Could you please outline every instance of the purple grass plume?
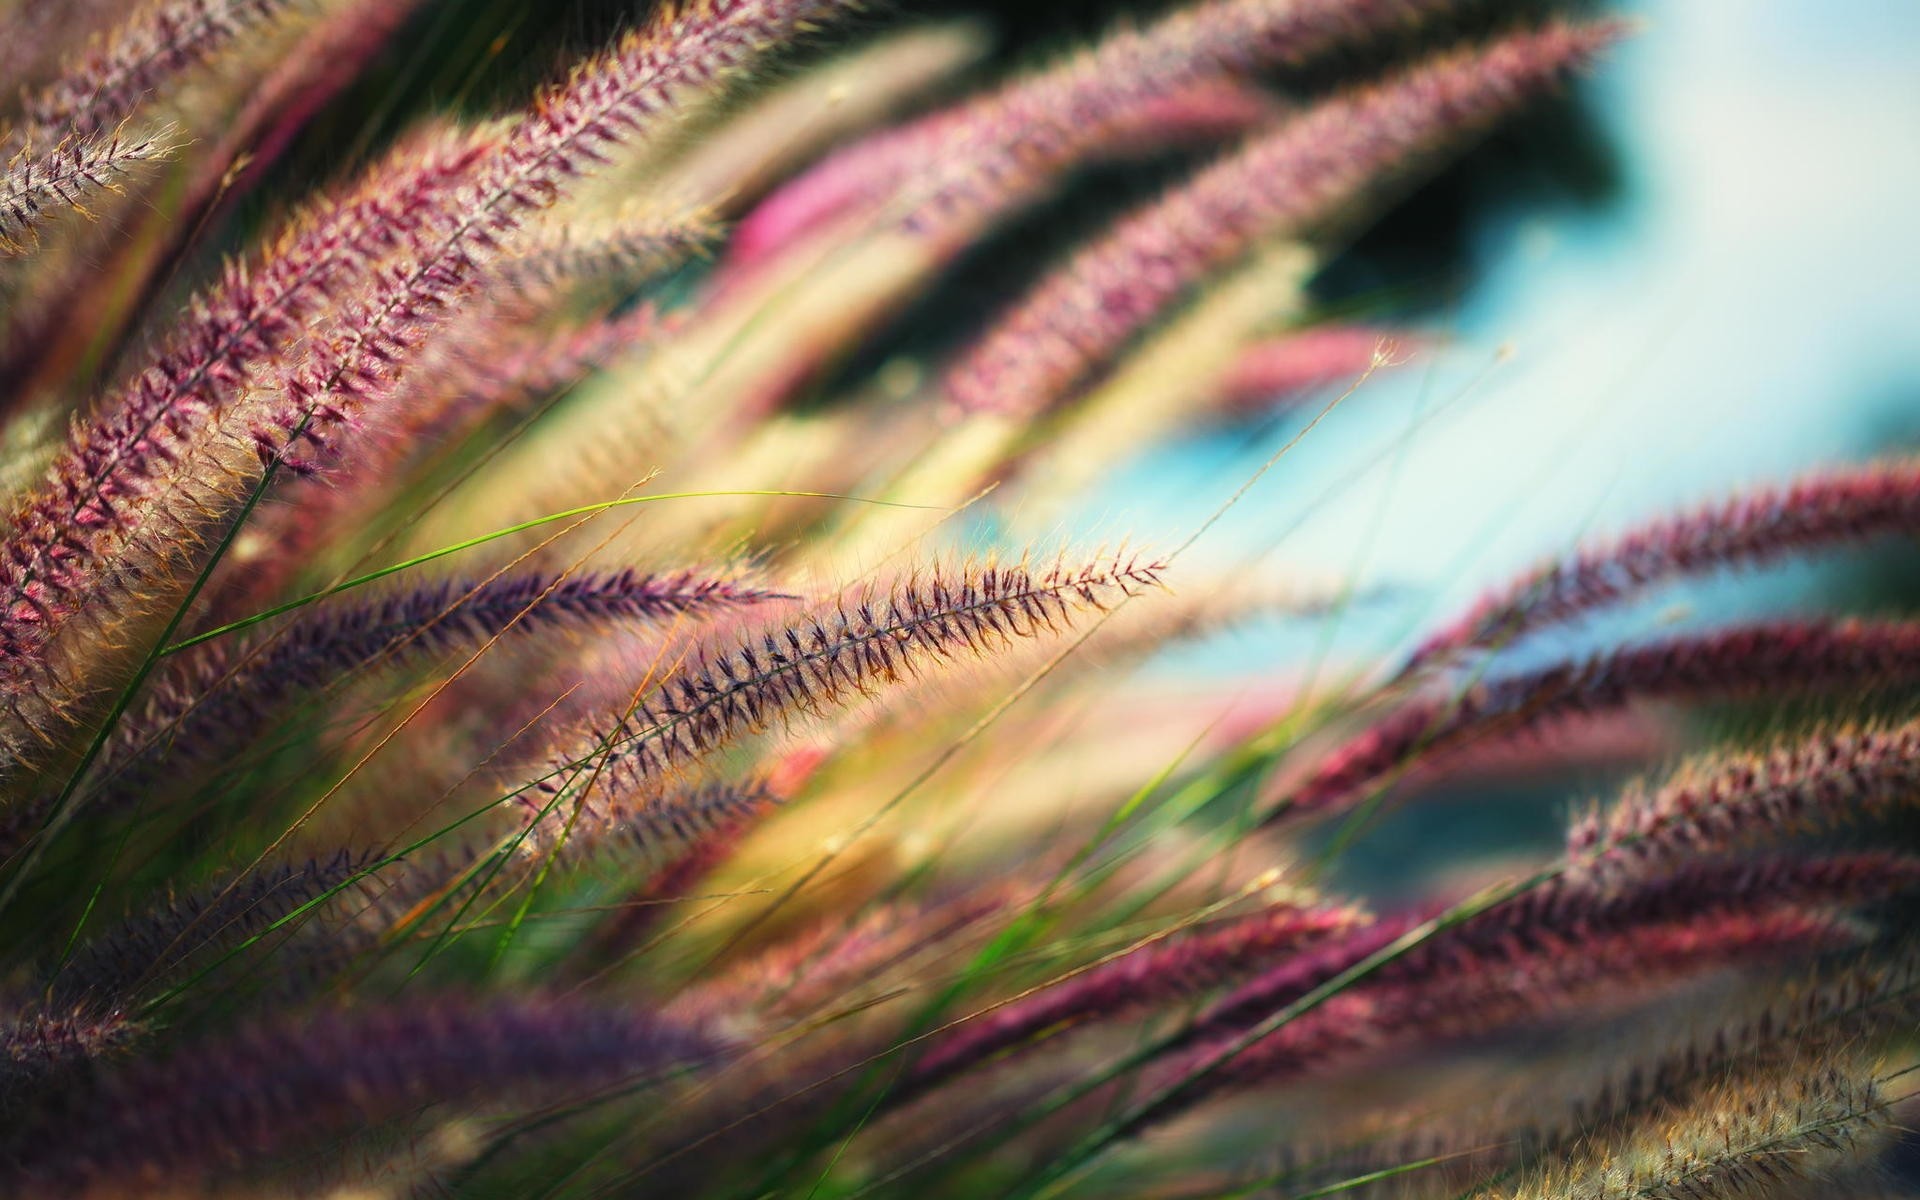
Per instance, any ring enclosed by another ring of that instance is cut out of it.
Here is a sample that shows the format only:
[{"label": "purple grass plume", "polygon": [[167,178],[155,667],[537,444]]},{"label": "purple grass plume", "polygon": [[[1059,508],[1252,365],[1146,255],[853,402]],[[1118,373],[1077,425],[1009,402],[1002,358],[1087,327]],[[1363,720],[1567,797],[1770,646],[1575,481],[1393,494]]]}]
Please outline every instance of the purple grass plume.
[{"label": "purple grass plume", "polygon": [[427,1105],[486,1106],[535,1088],[574,1093],[593,1087],[663,1085],[677,1073],[714,1064],[727,1049],[716,1037],[638,1012],[554,1001],[466,1003],[430,998],[403,1006],[320,1014],[236,1032],[166,1060],[110,1072],[96,1088],[74,1095],[38,1120],[32,1149],[8,1170],[14,1186],[84,1188],[164,1174],[173,1178],[209,1177],[240,1155],[255,1157],[406,1116]]},{"label": "purple grass plume", "polygon": [[[89,785],[90,792],[122,805],[178,788],[180,771],[205,772],[266,739],[294,705],[337,691],[375,669],[397,670],[428,662],[450,651],[476,653],[497,637],[536,638],[548,631],[705,617],[738,608],[790,597],[740,581],[688,572],[648,574],[628,570],[609,573],[510,573],[479,581],[441,581],[368,602],[327,604],[301,614],[266,636],[231,645],[211,641],[185,652],[183,664],[157,679],[145,704],[125,717]],[[0,817],[0,841],[13,849],[30,829],[22,811]]]},{"label": "purple grass plume", "polygon": [[[152,367],[93,430],[79,432],[48,487],[14,523],[26,536],[10,548],[10,577],[0,589],[0,691],[15,718],[0,748],[12,756],[56,732],[68,700],[49,688],[51,642],[80,609],[108,617],[189,560],[213,513],[231,510],[270,469],[313,470],[325,453],[330,429],[390,397],[408,357],[529,217],[555,202],[570,184],[687,91],[711,86],[785,38],[837,10],[833,0],[715,0],[635,31],[565,81],[551,86],[499,139],[473,138],[390,165],[361,186],[362,197],[297,223],[263,279],[236,268],[173,364]],[[300,363],[282,365],[268,399],[241,390],[248,358],[278,359],[279,337],[299,327],[301,310],[331,297],[334,311],[308,335]],[[356,293],[323,294],[330,274],[342,268],[364,286]],[[133,503],[157,494],[181,497],[164,506]],[[230,439],[219,449],[206,443],[216,433]]]},{"label": "purple grass plume", "polygon": [[1517,945],[1465,953],[1416,983],[1381,982],[1342,993],[1261,1038],[1224,1038],[1171,1063],[1165,1090],[1128,1119],[1124,1133],[1134,1137],[1227,1090],[1274,1082],[1331,1067],[1342,1059],[1381,1053],[1410,1041],[1441,1041],[1469,1037],[1480,1031],[1548,1017],[1556,1008],[1596,996],[1623,997],[1709,967],[1759,964],[1812,949],[1844,947],[1855,938],[1830,918],[1789,909],[1654,924],[1623,934],[1593,934],[1538,949]]},{"label": "purple grass plume", "polygon": [[250,362],[267,356],[323,310],[335,288],[391,248],[414,212],[472,166],[473,146],[433,146],[402,171],[295,219],[259,263],[234,263],[215,286],[191,304],[185,325],[147,366],[76,427],[41,487],[15,503],[6,558],[0,565],[0,689],[9,716],[0,732],[0,749],[12,757],[58,734],[70,699],[52,685],[60,643],[70,626],[99,637],[144,605],[141,590],[168,576],[205,536],[207,513],[249,476],[240,452],[207,448],[205,425],[233,406],[247,388]]},{"label": "purple grass plume", "polygon": [[141,991],[163,985],[209,953],[239,947],[364,873],[366,859],[340,852],[327,859],[257,870],[204,891],[185,896],[164,910],[143,913],[86,943],[54,968],[48,993],[54,1005],[114,1010],[134,999]]}]

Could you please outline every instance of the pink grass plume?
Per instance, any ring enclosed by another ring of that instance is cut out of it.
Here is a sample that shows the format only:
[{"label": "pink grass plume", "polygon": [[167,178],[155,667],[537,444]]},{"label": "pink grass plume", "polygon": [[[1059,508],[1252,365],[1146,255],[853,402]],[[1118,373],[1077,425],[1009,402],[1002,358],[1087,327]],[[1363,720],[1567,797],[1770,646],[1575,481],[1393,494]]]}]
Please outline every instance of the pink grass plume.
[{"label": "pink grass plume", "polygon": [[392,248],[424,207],[473,163],[470,143],[436,143],[395,163],[393,173],[339,197],[321,201],[294,218],[264,253],[231,265],[189,305],[187,319],[141,369],[76,425],[40,487],[17,498],[10,516],[13,534],[0,567],[0,701],[8,715],[0,734],[0,756],[11,758],[58,734],[69,699],[50,687],[56,643],[74,624],[100,631],[142,607],[141,595],[190,556],[204,535],[209,514],[220,511],[249,475],[244,456],[208,451],[207,434],[246,394],[253,372],[285,352],[286,343],[329,302],[340,283]]},{"label": "pink grass plume", "polygon": [[1491,649],[1528,634],[1629,599],[1656,584],[1725,568],[1761,565],[1798,555],[1871,538],[1920,531],[1920,460],[1893,461],[1813,474],[1783,486],[1757,488],[1687,514],[1658,519],[1536,567],[1480,600],[1464,615],[1425,640],[1405,669],[1410,673],[1470,651]]},{"label": "pink grass plume", "polygon": [[1432,767],[1473,744],[1522,736],[1568,718],[1605,714],[1639,701],[1731,698],[1767,693],[1810,693],[1842,688],[1863,688],[1920,678],[1920,623],[1841,621],[1767,623],[1657,641],[1478,683],[1455,695],[1436,689],[1406,702],[1375,725],[1322,757],[1304,780],[1286,789],[1287,801],[1270,817],[1342,810],[1411,769]]},{"label": "pink grass plume", "polygon": [[121,181],[144,166],[167,159],[177,147],[170,130],[164,129],[146,135],[130,135],[121,130],[69,136],[37,154],[30,146],[17,151],[0,176],[0,256],[22,257],[38,245],[42,227],[63,215],[86,212],[88,203],[121,190]]},{"label": "pink grass plume", "polygon": [[1178,1082],[1142,1122],[1158,1123],[1225,1086],[1274,1081],[1351,1055],[1487,1032],[1602,998],[1637,999],[1642,989],[1719,967],[1755,965],[1855,944],[1862,930],[1833,913],[1883,901],[1920,885],[1920,861],[1908,856],[1872,853],[1824,859],[1787,858],[1757,862],[1704,862],[1611,892],[1595,892],[1562,875],[1431,936],[1249,1046],[1235,1040],[1423,925],[1424,913],[1390,917],[1279,965],[1205,1009],[1171,1046]]},{"label": "pink grass plume", "polygon": [[1685,858],[1720,853],[1805,832],[1829,830],[1913,804],[1920,795],[1920,722],[1831,731],[1762,751],[1709,757],[1688,766],[1662,785],[1630,787],[1613,805],[1582,817],[1569,831],[1568,854],[1583,876],[1601,884],[1642,875]]},{"label": "pink grass plume", "polygon": [[1232,1089],[1284,1081],[1366,1055],[1406,1051],[1542,1020],[1573,1006],[1643,998],[1648,990],[1713,969],[1760,965],[1846,946],[1858,939],[1852,929],[1830,917],[1784,906],[1751,913],[1721,913],[1537,945],[1517,942],[1457,954],[1421,978],[1377,980],[1350,988],[1250,1044],[1226,1036],[1171,1060],[1164,1069],[1165,1090],[1135,1112],[1121,1134],[1132,1138]]},{"label": "pink grass plume", "polygon": [[1190,5],[1139,29],[1119,29],[1094,46],[1051,67],[843,150],[774,194],[743,222],[729,252],[729,265],[742,268],[849,217],[866,218],[897,204],[896,218],[932,237],[955,238],[949,224],[976,228],[1042,192],[1071,168],[1095,157],[1191,143],[1193,137],[1241,132],[1273,110],[1237,81],[1270,68],[1302,65],[1331,51],[1407,30],[1455,7],[1449,0],[1305,0],[1280,6],[1264,0],[1208,0]]},{"label": "pink grass plume", "polygon": [[339,853],[299,864],[262,867],[208,889],[187,894],[164,908],[139,914],[80,946],[52,975],[47,990],[53,1003],[110,1012],[138,998],[143,992],[176,977],[190,964],[241,945],[360,874],[368,863],[365,856]]},{"label": "pink grass plume", "polygon": [[1336,324],[1302,329],[1248,346],[1221,378],[1212,399],[1222,414],[1241,417],[1287,409],[1316,390],[1350,385],[1379,366],[1403,363],[1425,344],[1425,338],[1403,332],[1358,325]]},{"label": "pink grass plume", "polygon": [[938,1040],[916,1064],[905,1086],[917,1093],[1043,1035],[1085,1021],[1104,1021],[1207,991],[1246,972],[1318,940],[1353,928],[1364,919],[1352,908],[1283,906],[1161,939],[1106,960],[976,1018]]},{"label": "pink grass plume", "polygon": [[625,895],[621,907],[601,923],[581,948],[580,958],[589,970],[619,959],[642,947],[674,903],[689,898],[706,878],[726,863],[746,837],[790,794],[765,780],[754,779],[739,783],[710,784],[686,794],[670,793],[651,806],[654,829],[632,824],[623,832],[649,856],[665,850],[665,865],[647,873],[644,881]]},{"label": "pink grass plume", "polygon": [[337,316],[331,337],[317,341],[304,366],[284,378],[285,400],[255,425],[253,437],[263,461],[299,470],[310,451],[325,456],[332,428],[353,420],[356,410],[392,400],[405,362],[485,269],[507,257],[528,218],[562,198],[577,179],[606,164],[611,149],[636,137],[686,96],[715,88],[772,50],[845,9],[845,0],[706,0],[677,11],[669,10],[547,88],[475,166],[470,184],[429,209],[421,228],[409,238],[407,259]]},{"label": "pink grass plume", "polygon": [[509,573],[478,581],[446,580],[396,592],[372,601],[328,605],[304,612],[269,635],[233,648],[214,642],[195,648],[179,668],[159,678],[144,704],[129,714],[106,751],[92,786],[125,797],[160,788],[162,775],[221,764],[269,732],[303,697],[336,692],[373,670],[403,670],[452,651],[470,653],[497,637],[535,638],[550,632],[686,617],[696,621],[719,612],[791,597],[732,579],[689,572],[651,574],[628,570],[557,575],[545,572]]},{"label": "pink grass plume", "polygon": [[[272,469],[307,469],[325,458],[333,432],[365,407],[388,401],[420,341],[524,222],[686,92],[713,86],[779,43],[843,7],[835,0],[710,0],[643,27],[541,94],[529,111],[497,138],[481,135],[407,169],[393,168],[363,183],[359,197],[294,225],[260,279],[236,266],[162,364],[139,375],[130,392],[80,431],[46,487],[20,515],[0,586],[0,696],[12,718],[0,741],[9,758],[57,732],[71,703],[48,688],[50,643],[83,606],[105,618],[155,599],[136,599],[192,555],[200,539]],[[338,299],[319,329],[309,330],[299,362],[283,362],[284,340],[323,299]],[[369,286],[328,297],[329,269],[357,264],[370,267]],[[277,387],[241,390],[249,369],[275,367]],[[182,451],[217,444],[251,446],[255,459]],[[168,506],[140,502],[164,486],[176,497]]]},{"label": "pink grass plume", "polygon": [[150,0],[120,24],[95,40],[58,79],[26,97],[24,121],[14,132],[16,143],[91,137],[121,123],[156,91],[162,89],[189,68],[204,62],[288,7],[288,0]]},{"label": "pink grass plume", "polygon": [[1046,410],[1112,359],[1126,343],[1210,275],[1237,261],[1265,240],[1302,234],[1341,217],[1387,181],[1484,129],[1522,103],[1557,86],[1622,35],[1619,24],[1549,25],[1438,58],[1389,80],[1311,107],[1121,222],[1022,297],[948,372],[945,389],[951,404],[965,412],[1035,413]]}]

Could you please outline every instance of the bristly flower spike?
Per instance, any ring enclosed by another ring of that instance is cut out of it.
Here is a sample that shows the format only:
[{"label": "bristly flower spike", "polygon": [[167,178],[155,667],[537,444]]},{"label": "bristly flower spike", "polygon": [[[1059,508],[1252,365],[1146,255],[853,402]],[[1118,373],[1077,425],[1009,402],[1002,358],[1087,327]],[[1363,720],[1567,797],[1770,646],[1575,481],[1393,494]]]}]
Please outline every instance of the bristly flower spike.
[{"label": "bristly flower spike", "polygon": [[1409,701],[1370,728],[1324,756],[1305,780],[1288,789],[1288,800],[1271,817],[1342,809],[1403,770],[1434,767],[1459,750],[1479,741],[1517,737],[1567,718],[1615,710],[1637,701],[1747,696],[1761,692],[1804,693],[1841,688],[1862,688],[1920,678],[1920,623],[1843,621],[1758,624],[1642,644],[1479,683],[1454,696],[1439,691]]},{"label": "bristly flower spike", "polygon": [[1189,144],[1197,132],[1219,135],[1243,130],[1268,110],[1231,82],[1274,67],[1299,65],[1336,49],[1407,29],[1455,7],[1451,0],[1305,0],[1281,5],[1265,0],[1203,0],[1139,29],[1122,29],[1065,62],[841,151],[781,190],[744,220],[729,249],[729,261],[738,265],[765,256],[855,212],[865,216],[893,201],[905,201],[905,211],[893,215],[909,227],[932,233],[961,210],[974,215],[970,225],[1018,204],[1077,163],[1132,143]]},{"label": "bristly flower spike", "polygon": [[190,177],[179,212],[204,214],[215,219],[239,200],[290,150],[310,122],[348,87],[427,0],[328,0],[312,22],[305,23],[287,57],[261,75],[241,107],[230,115],[220,139],[209,148]]},{"label": "bristly flower spike", "polygon": [[20,256],[36,246],[41,225],[65,213],[84,213],[91,198],[119,191],[121,180],[142,166],[167,158],[176,148],[170,129],[141,136],[129,136],[119,129],[109,133],[70,136],[38,156],[24,147],[13,156],[0,180],[0,255]]},{"label": "bristly flower spike", "polygon": [[561,831],[565,814],[557,814],[537,828],[530,846],[549,847],[577,856],[608,851],[630,851],[634,857],[621,858],[647,867],[649,874],[670,870],[680,863],[698,864],[703,847],[724,845],[770,809],[776,798],[761,784],[720,784],[667,790],[662,794],[641,794],[639,798],[604,799],[584,808],[570,830]]},{"label": "bristly flower spike", "polygon": [[[909,232],[946,257],[957,252],[991,222],[1038,200],[1081,162],[1242,135],[1275,116],[1276,102],[1251,86],[1216,78],[1179,92],[1163,93],[1154,85],[1139,94],[1100,95],[1101,108],[1075,124],[1048,106],[1071,98],[1036,88],[1032,94],[988,98],[856,145],[766,200],[743,220],[728,247],[726,266],[732,271],[748,270],[807,238],[858,218]],[[1111,90],[1114,76],[1106,76],[1101,86]]]},{"label": "bristly flower spike", "polygon": [[143,913],[82,946],[54,972],[48,991],[54,1005],[115,1009],[167,980],[211,950],[236,946],[363,872],[367,859],[343,853],[301,864],[262,868],[212,889],[189,895],[160,910]]},{"label": "bristly flower spike", "polygon": [[1920,721],[1885,728],[1842,731],[1819,735],[1770,750],[1706,759],[1684,769],[1659,788],[1635,786],[1605,811],[1592,813],[1575,823],[1568,836],[1568,858],[1581,878],[1607,885],[1665,867],[1678,860],[1728,851],[1792,834],[1832,828],[1920,801]]},{"label": "bristly flower spike", "polygon": [[825,713],[884,684],[961,655],[989,655],[1015,641],[1070,627],[1079,614],[1105,607],[1157,585],[1163,565],[1130,555],[1074,567],[1062,563],[1042,571],[1019,566],[971,565],[841,600],[827,611],[743,641],[707,648],[637,701],[612,730],[595,737],[542,775],[517,801],[528,821],[526,847],[537,850],[555,846],[576,821],[588,829],[618,826],[623,805],[645,802],[676,771],[696,763],[719,746],[807,714]]},{"label": "bristly flower spike", "polygon": [[1204,278],[1242,258],[1263,240],[1305,232],[1445,147],[1455,145],[1568,77],[1621,35],[1619,25],[1552,25],[1444,56],[1388,81],[1308,109],[1117,225],[1024,297],[949,371],[945,395],[962,412],[1043,412],[1116,354],[1121,347]]},{"label": "bristly flower spike", "polygon": [[132,1042],[138,1027],[122,1013],[91,1007],[39,1007],[28,1004],[0,1018],[0,1110],[11,1117],[44,1110],[46,1105],[82,1086],[97,1063]]},{"label": "bristly flower spike", "polygon": [[477,297],[453,327],[441,329],[430,351],[435,358],[417,363],[394,404],[383,405],[376,419],[363,419],[340,430],[332,442],[328,470],[319,476],[288,481],[279,505],[252,516],[238,561],[245,561],[246,571],[229,573],[215,602],[217,613],[236,616],[278,599],[298,571],[325,547],[349,536],[369,514],[391,499],[394,482],[431,469],[436,455],[456,446],[485,420],[516,414],[563,391],[615,360],[648,348],[671,326],[655,304],[641,303],[616,314],[550,328],[526,328],[533,315],[518,300],[492,305]]},{"label": "bristly flower spike", "polygon": [[739,783],[708,784],[685,794],[670,792],[637,814],[619,832],[648,856],[666,855],[665,866],[646,872],[644,882],[625,895],[621,908],[599,926],[582,947],[581,960],[593,963],[617,961],[643,943],[672,904],[688,897],[704,878],[720,867],[741,842],[785,797],[766,781],[755,779]]},{"label": "bristly flower spike", "polygon": [[4,1178],[28,1191],[169,1180],[185,1185],[238,1161],[256,1160],[318,1138],[389,1121],[433,1103],[523,1102],[528,1090],[576,1095],[611,1084],[658,1084],[677,1071],[709,1065],[723,1057],[726,1048],[712,1035],[641,1012],[555,1001],[501,1000],[470,1002],[416,997],[404,1006],[367,1008],[270,1023],[184,1049],[172,1058],[130,1066],[40,1114],[21,1160],[4,1168]]},{"label": "bristly flower spike", "polygon": [[1573,1004],[1667,984],[1711,966],[1743,966],[1843,946],[1856,939],[1844,924],[1825,916],[1779,907],[1755,913],[1725,913],[1639,926],[1624,932],[1577,933],[1564,940],[1533,946],[1518,939],[1456,952],[1419,977],[1372,979],[1343,992],[1251,1044],[1225,1037],[1171,1060],[1163,1075],[1170,1083],[1130,1118],[1124,1136],[1136,1136],[1228,1090],[1283,1081],[1339,1060],[1392,1048],[1428,1045],[1510,1026]]},{"label": "bristly flower spike", "polygon": [[297,469],[307,465],[292,453],[302,441],[324,451],[329,428],[348,421],[353,411],[390,397],[405,361],[486,265],[500,261],[528,218],[561,198],[575,179],[606,163],[609,148],[642,135],[648,124],[690,93],[714,87],[762,56],[846,8],[846,0],[705,0],[635,31],[546,90],[476,166],[470,185],[440,199],[424,229],[410,239],[411,261],[385,278],[338,317],[333,335],[313,349],[305,366],[284,381],[285,401],[258,417],[252,433],[263,461]]},{"label": "bristly flower spike", "polygon": [[1912,886],[1919,878],[1914,860],[1867,856],[1835,863],[1782,862],[1767,868],[1711,865],[1690,876],[1646,884],[1604,901],[1586,893],[1583,904],[1540,902],[1523,895],[1515,907],[1499,906],[1446,931],[1260,1037],[1259,1027],[1320,986],[1419,926],[1417,915],[1388,919],[1278,966],[1202,1013],[1161,1055],[1167,1085],[1131,1115],[1121,1135],[1133,1137],[1229,1089],[1284,1080],[1337,1060],[1394,1047],[1410,1048],[1499,1029],[1567,1006],[1670,982],[1708,966],[1742,966],[1847,945],[1859,935],[1848,923],[1805,907],[1873,901]]},{"label": "bristly flower spike", "polygon": [[320,202],[295,218],[262,256],[229,266],[218,282],[190,303],[186,320],[153,359],[76,427],[41,487],[16,501],[5,558],[0,560],[0,698],[8,717],[0,733],[0,759],[11,760],[33,742],[53,736],[66,698],[51,692],[51,656],[66,627],[81,617],[95,628],[112,625],[139,593],[198,545],[206,517],[245,475],[244,460],[208,436],[208,428],[242,396],[259,364],[271,361],[328,302],[344,278],[364,269],[419,220],[420,211],[470,168],[477,147],[456,137],[397,151],[381,175],[345,196]]},{"label": "bristly flower spike", "polygon": [[1842,946],[1857,940],[1859,930],[1818,910],[1882,900],[1920,883],[1920,861],[1895,856],[1868,855],[1828,860],[1787,859],[1765,864],[1709,864],[1605,896],[1583,890],[1569,895],[1527,892],[1444,931],[1265,1036],[1247,1043],[1244,1034],[1420,925],[1418,913],[1386,920],[1274,968],[1202,1013],[1171,1045],[1170,1087],[1135,1116],[1130,1135],[1162,1122],[1229,1087],[1274,1081],[1349,1055],[1396,1045],[1420,1044],[1495,1029],[1579,1001],[1672,981],[1710,964],[1736,966]]},{"label": "bristly flower spike", "polygon": [[1084,1021],[1104,1021],[1208,991],[1325,937],[1350,930],[1365,919],[1354,908],[1280,906],[1135,948],[970,1021],[936,1042],[914,1066],[905,1088],[917,1093],[1041,1035]]},{"label": "bristly flower spike", "polygon": [[1658,1130],[1641,1129],[1621,1147],[1600,1157],[1551,1171],[1539,1183],[1508,1194],[1511,1200],[1611,1200],[1615,1197],[1685,1197],[1689,1200],[1746,1200],[1760,1196],[1837,1194],[1835,1174],[1864,1160],[1863,1145],[1891,1132],[1891,1102],[1865,1070],[1849,1065],[1733,1078],[1705,1089],[1679,1111],[1668,1115]]},{"label": "bristly flower spike", "polygon": [[[1854,909],[1912,890],[1920,880],[1920,861],[1909,855],[1862,854],[1821,859],[1788,858],[1753,862],[1700,862],[1660,878],[1638,879],[1611,890],[1594,889],[1566,874],[1444,930],[1369,975],[1370,984],[1416,987],[1434,973],[1449,972],[1476,958],[1481,966],[1531,952],[1579,958],[1574,948],[1591,937],[1629,937],[1646,928],[1703,919],[1759,920],[1779,911]],[[1392,915],[1313,945],[1233,988],[1202,1012],[1180,1036],[1176,1045],[1194,1044],[1253,1026],[1420,927],[1436,911],[1424,909]]]},{"label": "bristly flower spike", "polygon": [[119,124],[154,93],[190,67],[207,60],[287,7],[289,0],[151,0],[119,26],[104,35],[54,82],[26,99],[24,123],[13,135],[17,143],[48,142],[91,137]]},{"label": "bristly flower spike", "polygon": [[1782,487],[1757,488],[1680,517],[1662,518],[1539,566],[1477,602],[1468,613],[1425,640],[1404,669],[1408,674],[1469,651],[1490,649],[1527,634],[1626,600],[1659,583],[1722,568],[1761,565],[1799,554],[1885,535],[1920,532],[1920,460],[1906,459],[1813,474]]},{"label": "bristly flower spike", "polygon": [[476,582],[450,580],[406,590],[375,601],[333,606],[302,614],[265,641],[230,651],[211,643],[173,676],[160,681],[146,705],[122,724],[103,762],[97,785],[120,795],[153,786],[153,772],[216,762],[272,727],[301,696],[327,692],[370,668],[403,668],[455,647],[474,647],[500,634],[533,635],[558,626],[578,627],[686,616],[697,619],[731,609],[792,597],[733,580],[687,572],[654,575],[629,570],[611,573],[514,573]]}]

